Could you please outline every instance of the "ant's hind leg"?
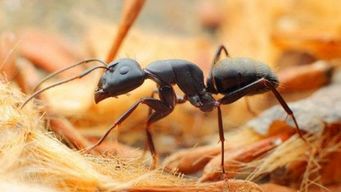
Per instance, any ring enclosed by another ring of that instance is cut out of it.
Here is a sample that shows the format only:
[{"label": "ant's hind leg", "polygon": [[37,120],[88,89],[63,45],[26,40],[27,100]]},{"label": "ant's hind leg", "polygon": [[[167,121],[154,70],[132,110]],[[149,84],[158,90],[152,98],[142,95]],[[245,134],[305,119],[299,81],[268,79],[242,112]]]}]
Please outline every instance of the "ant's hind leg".
[{"label": "ant's hind leg", "polygon": [[228,56],[229,58],[229,54],[227,50],[224,45],[220,45],[215,54],[214,58],[212,62],[209,75],[207,79],[207,85],[211,87],[211,89],[216,86],[215,83],[215,78],[214,80],[213,76],[212,72],[214,67],[219,60],[220,58],[221,53],[224,52],[227,58]]},{"label": "ant's hind leg", "polygon": [[212,69],[214,65],[218,62],[220,57],[223,51],[225,53],[226,57],[229,57],[229,54],[225,46],[224,45],[220,45],[217,50],[214,57],[212,64],[212,68],[211,66]]},{"label": "ant's hind leg", "polygon": [[293,112],[287,104],[286,102],[281,95],[272,84],[268,80],[264,79],[262,79],[262,83],[271,90],[273,94],[274,94],[276,98],[288,115],[289,116],[291,117],[296,127],[297,132],[302,140],[306,143],[308,144],[308,142],[304,137],[302,132],[298,125],[297,121]]},{"label": "ant's hind leg", "polygon": [[304,142],[308,143],[306,139],[305,139],[301,130],[298,124],[293,112],[287,104],[286,102],[280,94],[272,84],[272,83],[267,80],[263,78],[249,84],[230,93],[225,95],[223,98],[219,99],[219,103],[222,104],[228,104],[232,103],[251,92],[257,89],[261,86],[262,87],[264,86],[271,90],[282,107],[285,111],[292,119],[295,125],[297,133],[298,133],[300,137]]}]

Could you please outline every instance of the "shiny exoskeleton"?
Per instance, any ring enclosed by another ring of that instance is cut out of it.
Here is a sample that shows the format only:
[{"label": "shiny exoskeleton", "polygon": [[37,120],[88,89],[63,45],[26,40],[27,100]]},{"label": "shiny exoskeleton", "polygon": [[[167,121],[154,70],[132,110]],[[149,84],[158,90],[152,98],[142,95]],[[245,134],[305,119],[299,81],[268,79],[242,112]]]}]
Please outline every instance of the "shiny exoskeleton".
[{"label": "shiny exoskeleton", "polygon": [[[221,110],[220,106],[232,103],[244,96],[257,94],[272,91],[288,115],[292,117],[297,129],[299,135],[303,138],[292,111],[281,96],[276,89],[279,83],[276,76],[267,65],[248,58],[230,58],[226,49],[224,46],[220,46],[215,55],[212,65],[211,71],[205,83],[203,72],[198,66],[188,61],[175,59],[161,60],[150,63],[146,68],[142,69],[136,61],[131,59],[120,59],[112,62],[108,65],[97,66],[87,71],[80,75],[55,84],[33,94],[31,98],[45,90],[52,87],[86,75],[97,68],[104,68],[105,71],[100,80],[95,95],[95,102],[97,103],[109,97],[115,97],[129,92],[141,86],[146,79],[152,79],[157,85],[157,91],[159,98],[150,97],[142,98],[134,104],[120,117],[116,121],[113,125],[91,149],[101,144],[108,135],[112,129],[121,123],[137,108],[139,104],[145,104],[151,108],[147,121],[146,126],[147,143],[153,157],[154,166],[156,165],[157,157],[150,129],[151,124],[165,117],[171,113],[176,105],[188,101],[194,106],[205,112],[209,112],[216,109],[218,114],[218,123],[221,146],[221,160],[222,172],[225,173],[224,166],[224,134]],[[177,85],[183,93],[183,97],[178,97],[173,89],[173,85]],[[220,94],[224,96],[220,99],[216,99],[211,95]],[[68,69],[64,69],[43,80],[44,81],[61,72]],[[219,60],[223,51],[226,55],[226,58]],[[97,60],[88,60],[79,64]],[[22,105],[26,105],[27,101]]]}]

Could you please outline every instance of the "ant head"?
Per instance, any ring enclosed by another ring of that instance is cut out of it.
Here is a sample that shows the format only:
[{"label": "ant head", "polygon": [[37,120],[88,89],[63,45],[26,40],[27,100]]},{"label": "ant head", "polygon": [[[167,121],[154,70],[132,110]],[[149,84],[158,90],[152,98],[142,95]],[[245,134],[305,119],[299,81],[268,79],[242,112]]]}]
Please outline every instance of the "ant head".
[{"label": "ant head", "polygon": [[107,68],[108,68],[102,76],[98,84],[97,89],[95,93],[95,102],[97,103],[109,97],[113,97],[128,93],[138,87],[144,82],[145,76],[145,72],[141,68],[139,64],[135,60],[129,59],[120,59],[110,63]]}]

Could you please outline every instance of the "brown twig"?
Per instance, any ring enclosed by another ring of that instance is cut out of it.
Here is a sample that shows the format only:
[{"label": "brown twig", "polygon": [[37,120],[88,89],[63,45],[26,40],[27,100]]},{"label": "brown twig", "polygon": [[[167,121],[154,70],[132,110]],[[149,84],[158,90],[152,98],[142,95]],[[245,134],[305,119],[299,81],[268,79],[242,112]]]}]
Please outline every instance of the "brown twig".
[{"label": "brown twig", "polygon": [[[72,146],[79,150],[85,149],[86,148],[92,145],[92,142],[86,138],[75,128],[65,119],[51,119],[50,122],[51,128],[56,134],[60,136],[65,140]],[[121,144],[117,142],[105,142],[104,144],[92,151],[89,152],[92,154],[108,154],[113,155],[113,154],[123,158],[136,158],[141,157],[142,153],[140,150],[132,148],[123,144]]]},{"label": "brown twig", "polygon": [[106,62],[108,63],[112,61],[115,57],[120,47],[130,28],[136,19],[140,12],[144,4],[145,0],[126,0],[124,5],[124,9],[123,9],[121,22],[120,22],[116,36],[114,40],[110,51],[107,57]]},{"label": "brown twig", "polygon": [[18,60],[17,63],[18,74],[16,78],[16,81],[19,86],[24,93],[31,93],[35,85],[40,81],[40,77],[39,72],[35,66],[30,62],[22,59],[23,60]]},{"label": "brown twig", "polygon": [[51,125],[51,129],[57,134],[63,137],[65,140],[78,149],[83,149],[92,144],[84,137],[80,134],[78,130],[77,130],[69,123],[65,120],[57,119],[51,119],[50,123]]}]

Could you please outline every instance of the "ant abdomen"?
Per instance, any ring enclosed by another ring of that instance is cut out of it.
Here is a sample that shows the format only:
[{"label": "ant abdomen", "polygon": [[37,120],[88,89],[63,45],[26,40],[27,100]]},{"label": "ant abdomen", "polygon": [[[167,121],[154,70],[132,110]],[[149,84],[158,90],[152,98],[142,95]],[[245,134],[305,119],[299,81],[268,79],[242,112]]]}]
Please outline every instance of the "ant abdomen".
[{"label": "ant abdomen", "polygon": [[[278,87],[278,79],[275,73],[273,73],[269,66],[263,63],[247,58],[225,58],[217,63],[212,70],[210,81],[212,82],[207,82],[209,89],[215,89],[214,92],[223,94],[227,94],[246,86],[247,86],[258,80],[263,78],[267,80],[272,83],[274,87]],[[248,91],[247,95],[252,95],[265,92],[269,90],[264,84],[259,84],[253,87],[252,91]]]}]

